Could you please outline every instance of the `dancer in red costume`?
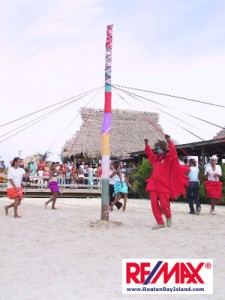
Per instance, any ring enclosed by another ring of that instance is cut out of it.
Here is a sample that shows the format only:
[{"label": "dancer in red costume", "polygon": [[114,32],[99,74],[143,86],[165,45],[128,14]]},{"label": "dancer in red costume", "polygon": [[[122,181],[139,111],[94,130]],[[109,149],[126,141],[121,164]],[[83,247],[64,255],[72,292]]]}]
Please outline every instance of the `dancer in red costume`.
[{"label": "dancer in red costume", "polygon": [[148,144],[148,140],[146,139],[144,140],[145,144],[145,153],[147,154],[149,162],[153,165],[153,169],[151,177],[147,180],[147,184],[146,189],[150,194],[151,205],[153,213],[157,223],[157,225],[153,226],[152,229],[159,229],[165,227],[164,221],[162,217],[162,212],[165,214],[167,227],[170,227],[172,224],[172,220],[170,208],[170,199],[174,199],[182,194],[185,195],[186,193],[186,188],[188,185],[188,179],[183,170],[179,162],[176,150],[174,145],[170,139],[170,135],[165,135],[166,141],[160,139],[155,145],[154,153]]}]

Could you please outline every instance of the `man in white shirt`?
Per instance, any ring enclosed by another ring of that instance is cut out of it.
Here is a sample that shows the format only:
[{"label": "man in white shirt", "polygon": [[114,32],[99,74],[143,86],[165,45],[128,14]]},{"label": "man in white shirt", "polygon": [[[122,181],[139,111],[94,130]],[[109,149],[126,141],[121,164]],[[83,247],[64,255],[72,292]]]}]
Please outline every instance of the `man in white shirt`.
[{"label": "man in white shirt", "polygon": [[[195,159],[190,159],[189,162],[189,168],[188,177],[189,185],[187,188],[187,197],[190,209],[190,214],[199,214],[201,209],[200,203],[199,200],[199,169],[196,163]],[[194,201],[196,205],[196,211],[195,211],[193,203]]]}]

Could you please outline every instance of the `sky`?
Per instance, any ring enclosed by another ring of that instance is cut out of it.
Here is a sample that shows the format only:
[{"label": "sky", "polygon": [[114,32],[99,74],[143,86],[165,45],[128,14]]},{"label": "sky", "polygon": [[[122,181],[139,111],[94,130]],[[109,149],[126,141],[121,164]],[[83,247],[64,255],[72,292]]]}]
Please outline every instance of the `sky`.
[{"label": "sky", "polygon": [[[45,113],[45,111],[6,125],[5,124],[42,109],[96,88],[104,87],[106,25],[113,25],[112,84],[153,91],[224,105],[225,89],[224,80],[225,76],[225,1],[215,0],[121,0],[106,1],[102,0],[41,0],[37,1],[25,0],[0,1],[0,103],[1,107],[0,130],[0,158],[7,162],[19,155],[23,158],[47,151],[52,153],[50,158],[56,161],[60,160],[60,154],[66,140],[70,139],[81,126],[80,107],[104,108],[104,88],[99,93],[95,91],[89,96],[77,100],[43,120],[16,134],[16,130],[22,130],[22,125]],[[145,93],[141,95],[172,108],[168,112],[174,116],[186,121],[182,126],[204,139],[210,139],[218,133],[224,125],[224,108]],[[179,126],[180,122],[160,111],[149,101],[140,101],[130,98],[124,101],[113,91],[112,108],[130,109],[155,112],[159,113],[159,121],[164,130],[179,144],[200,141]],[[185,114],[199,117],[218,126],[213,126]]]}]

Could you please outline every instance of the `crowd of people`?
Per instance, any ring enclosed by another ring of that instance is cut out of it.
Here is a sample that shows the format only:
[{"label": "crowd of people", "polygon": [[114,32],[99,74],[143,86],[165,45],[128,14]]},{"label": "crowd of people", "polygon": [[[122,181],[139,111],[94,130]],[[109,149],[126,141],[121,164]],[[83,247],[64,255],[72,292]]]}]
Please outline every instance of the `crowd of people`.
[{"label": "crowd of people", "polygon": [[[66,186],[70,185],[88,185],[90,188],[94,185],[98,185],[102,174],[102,169],[100,163],[93,163],[82,161],[76,162],[68,161],[67,163],[63,163],[55,162],[55,166],[57,171],[57,180],[58,184]],[[50,175],[51,163],[50,161],[35,160],[33,159],[25,165],[22,158],[20,167],[22,167],[27,172],[31,171],[29,175],[26,179],[23,179],[23,184],[33,186],[44,188],[44,187],[48,187],[47,183]],[[0,163],[0,177],[2,176],[1,182],[4,182],[4,177],[7,178],[7,174],[8,170],[12,165],[12,160],[7,168],[3,160],[1,165]],[[131,173],[136,171],[137,169],[134,165],[130,165],[122,168],[124,173]]]},{"label": "crowd of people", "polygon": [[[86,163],[84,161],[76,163],[72,162],[63,163],[55,162],[57,173],[57,180],[58,184],[68,185],[73,184],[84,184],[92,186],[99,183],[100,178],[102,173],[101,164]],[[31,186],[46,187],[49,179],[51,166],[51,162],[47,162],[40,160],[37,161],[33,159],[26,165],[24,165],[24,162],[21,158],[21,166],[26,172],[30,172],[29,176],[23,180],[24,185],[27,184],[31,184]],[[1,164],[0,173],[2,176],[2,183],[4,180],[4,178],[7,174],[7,170],[12,166],[12,161],[7,169],[5,165]]]},{"label": "crowd of people", "polygon": [[4,181],[4,175],[6,168],[6,166],[4,160],[3,160],[1,161],[0,162],[0,183],[3,183]]},{"label": "crowd of people", "polygon": [[[69,162],[60,164],[59,162],[55,162],[55,167],[57,171],[57,180],[58,184],[70,185],[71,184],[87,184],[91,185],[98,184],[99,180],[101,176],[101,164],[96,165],[90,164],[86,164],[84,161],[79,163]],[[48,162],[45,163],[41,161],[37,163],[31,161],[28,168],[32,170],[30,177],[30,181],[34,183],[38,183],[40,185],[46,185],[47,180],[50,174],[50,163]]]},{"label": "crowd of people", "polygon": [[3,160],[1,161],[0,162],[0,174],[2,171],[3,173],[6,168],[6,166],[4,160]]},{"label": "crowd of people", "polygon": [[[194,158],[186,159],[182,165],[178,158],[176,149],[169,135],[165,135],[165,140],[159,140],[152,150],[147,139],[144,140],[145,146],[145,152],[149,161],[153,168],[150,178],[146,180],[146,189],[149,193],[152,211],[157,224],[151,229],[158,229],[172,226],[172,218],[170,206],[170,202],[182,195],[187,199],[190,209],[189,213],[199,215],[201,210],[201,206],[199,197],[200,177],[200,168],[203,166],[199,166]],[[101,164],[94,164],[82,162],[78,163],[70,162],[63,164],[56,162],[51,163],[47,162],[31,160],[25,168],[22,160],[16,156],[13,161],[8,171],[8,179],[7,194],[10,199],[14,199],[15,202],[5,207],[5,212],[8,216],[8,211],[12,206],[14,209],[14,217],[20,217],[17,211],[22,199],[22,190],[21,185],[29,183],[34,183],[51,189],[52,197],[45,204],[45,208],[52,202],[52,209],[56,209],[55,204],[62,185],[77,184],[88,184],[90,187],[99,183],[102,173]],[[109,204],[106,210],[106,214],[113,210],[114,204],[118,209],[126,210],[128,195],[128,186],[130,186],[128,178],[129,173],[122,161],[118,162],[111,162],[109,169]],[[217,164],[218,159],[216,155],[213,155],[204,166],[205,186],[206,196],[211,199],[211,203],[210,214],[215,215],[215,206],[222,197],[222,181],[221,183],[222,171],[221,166]],[[3,173],[7,167],[2,160],[0,169]],[[166,219],[166,226],[164,222],[163,214]],[[123,204],[120,202],[123,197]]]}]

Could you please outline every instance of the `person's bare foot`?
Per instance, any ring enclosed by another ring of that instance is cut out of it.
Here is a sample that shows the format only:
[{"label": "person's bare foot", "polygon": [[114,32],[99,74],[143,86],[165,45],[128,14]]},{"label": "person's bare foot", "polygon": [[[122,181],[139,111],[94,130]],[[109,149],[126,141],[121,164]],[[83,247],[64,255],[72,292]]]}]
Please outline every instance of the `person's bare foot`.
[{"label": "person's bare foot", "polygon": [[52,210],[57,210],[57,208],[53,207],[52,206]]},{"label": "person's bare foot", "polygon": [[20,218],[22,217],[18,215],[14,215],[14,218]]},{"label": "person's bare foot", "polygon": [[45,209],[47,209],[47,207],[48,203],[46,201],[44,204]]},{"label": "person's bare foot", "polygon": [[6,205],[5,208],[4,206],[6,216],[8,216],[8,209]]}]

